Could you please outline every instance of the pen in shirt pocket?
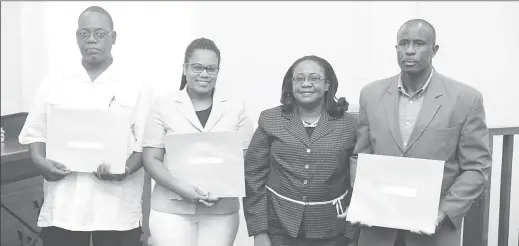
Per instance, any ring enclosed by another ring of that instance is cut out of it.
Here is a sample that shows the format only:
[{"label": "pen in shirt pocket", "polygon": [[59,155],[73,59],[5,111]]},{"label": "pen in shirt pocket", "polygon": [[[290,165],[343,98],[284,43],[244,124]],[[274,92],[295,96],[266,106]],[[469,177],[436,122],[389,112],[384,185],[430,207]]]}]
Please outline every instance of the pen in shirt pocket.
[{"label": "pen in shirt pocket", "polygon": [[110,107],[115,100],[115,94],[111,99],[111,100],[108,106]]}]

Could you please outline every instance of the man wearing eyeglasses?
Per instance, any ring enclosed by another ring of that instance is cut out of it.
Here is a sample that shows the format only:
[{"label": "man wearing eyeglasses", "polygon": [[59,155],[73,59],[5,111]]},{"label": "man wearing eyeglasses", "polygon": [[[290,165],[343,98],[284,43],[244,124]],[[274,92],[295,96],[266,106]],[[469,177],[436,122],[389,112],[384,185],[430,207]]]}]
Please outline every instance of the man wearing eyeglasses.
[{"label": "man wearing eyeglasses", "polygon": [[[78,29],[76,33],[77,43],[83,58],[83,65],[92,79],[94,79],[103,71],[110,66],[113,61],[113,58],[111,54],[112,47],[115,43],[117,34],[113,29],[113,22],[111,18],[99,12],[87,11],[82,14],[83,19],[80,17],[78,24]],[[100,19],[104,19],[105,25],[98,25]]]},{"label": "man wearing eyeglasses", "polygon": [[[146,116],[148,92],[134,76],[115,63],[111,51],[116,39],[113,22],[109,13],[101,7],[93,6],[83,11],[80,16],[76,33],[77,43],[82,57],[81,61],[73,61],[72,69],[50,76],[43,81],[35,97],[32,108],[19,137],[20,144],[29,144],[32,161],[41,171],[44,178],[44,203],[38,218],[38,226],[42,228],[41,236],[44,246],[89,246],[92,237],[94,246],[140,246],[142,209],[141,204],[144,172],[142,168],[140,143]],[[95,173],[72,172],[66,167],[67,163],[60,163],[46,158],[45,152],[47,135],[47,110],[48,106],[62,106],[76,108],[112,109],[119,111],[126,111],[132,115],[132,121],[120,127],[127,128],[131,136],[128,140],[126,170],[124,174],[110,174],[110,165],[100,163]]]}]

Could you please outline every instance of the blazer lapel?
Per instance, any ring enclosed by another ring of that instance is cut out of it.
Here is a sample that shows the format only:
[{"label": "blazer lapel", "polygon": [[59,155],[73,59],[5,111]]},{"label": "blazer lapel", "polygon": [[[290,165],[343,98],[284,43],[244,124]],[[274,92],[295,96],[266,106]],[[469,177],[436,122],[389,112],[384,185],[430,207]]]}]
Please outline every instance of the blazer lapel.
[{"label": "blazer lapel", "polygon": [[399,103],[398,80],[398,75],[395,80],[390,84],[384,96],[383,103],[384,103],[386,120],[390,131],[395,141],[401,150],[402,151],[404,150],[403,141],[400,129],[399,120]]},{"label": "blazer lapel", "polygon": [[203,128],[195,112],[194,108],[190,99],[187,93],[186,89],[183,90],[178,92],[177,91],[177,95],[175,99],[176,107],[176,108],[198,131],[203,131]]},{"label": "blazer lapel", "polygon": [[[333,126],[331,122],[332,118],[330,117],[326,111],[325,110],[322,114],[321,118],[317,124],[316,127],[311,135],[310,140],[310,144],[312,144],[317,140],[334,130]],[[306,134],[306,129],[305,132]]]},{"label": "blazer lapel", "polygon": [[215,92],[213,98],[213,103],[211,112],[204,128],[204,131],[211,131],[211,130],[217,123],[225,111],[227,99],[220,93],[217,92],[219,91],[215,89]]},{"label": "blazer lapel", "polygon": [[290,113],[283,113],[284,117],[290,120],[290,121],[285,124],[285,129],[301,141],[307,146],[311,145],[310,144],[310,141],[307,133],[300,118],[296,113],[296,109],[295,109]]},{"label": "blazer lapel", "polygon": [[441,106],[441,100],[438,99],[443,95],[443,91],[442,82],[438,75],[434,71],[429,85],[425,93],[423,102],[415,124],[413,130],[411,134],[406,148],[404,152],[408,150],[418,139],[422,134],[436,114],[438,110]]}]

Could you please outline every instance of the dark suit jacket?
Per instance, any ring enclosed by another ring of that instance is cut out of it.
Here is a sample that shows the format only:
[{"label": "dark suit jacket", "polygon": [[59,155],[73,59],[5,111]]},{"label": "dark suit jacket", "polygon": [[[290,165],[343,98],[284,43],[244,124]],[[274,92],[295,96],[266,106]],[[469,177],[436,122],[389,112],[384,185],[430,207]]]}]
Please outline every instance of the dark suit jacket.
[{"label": "dark suit jacket", "polygon": [[[360,97],[359,122],[357,135],[358,139],[355,149],[355,153],[372,153],[382,155],[401,156],[445,161],[444,171],[439,209],[447,214],[447,219],[432,237],[406,233],[407,246],[421,245],[459,245],[462,220],[473,202],[482,192],[487,180],[491,165],[491,154],[489,150],[489,137],[481,93],[475,89],[459,82],[453,80],[434,71],[431,81],[425,93],[425,97],[414,128],[406,147],[404,148],[399,126],[398,105],[399,93],[397,89],[399,75],[369,84],[362,89]],[[397,231],[392,229],[375,228],[362,228],[359,240],[359,246],[393,245]],[[356,159],[352,157],[352,182],[355,174]]]},{"label": "dark suit jacket", "polygon": [[[280,194],[294,200],[312,202],[332,200],[342,195],[345,191],[350,189],[349,172],[349,160],[354,148],[356,121],[354,117],[346,113],[342,117],[334,118],[324,112],[310,138],[309,138],[300,118],[295,112],[289,113],[283,113],[280,106],[262,112],[259,119],[259,125],[254,134],[248,149],[245,160],[246,196],[243,200],[245,217],[250,236],[263,232],[277,233],[281,232],[293,237],[297,236],[301,223],[304,222],[305,234],[307,238],[331,238],[345,232],[346,224],[345,220],[336,218],[337,214],[335,205],[330,204],[305,206],[282,199],[265,189],[266,184]],[[343,201],[343,209],[349,204],[351,191]]]}]

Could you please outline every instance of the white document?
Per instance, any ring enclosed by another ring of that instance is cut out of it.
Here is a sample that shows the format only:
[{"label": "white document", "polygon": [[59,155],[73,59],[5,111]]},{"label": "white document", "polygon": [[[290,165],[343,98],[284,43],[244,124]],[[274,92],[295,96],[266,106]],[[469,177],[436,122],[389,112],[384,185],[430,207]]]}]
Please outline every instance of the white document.
[{"label": "white document", "polygon": [[[166,148],[166,153],[165,164],[172,175],[177,178],[206,192],[210,192],[213,196],[220,197],[245,197],[245,182],[244,171],[243,148],[241,144],[241,137],[238,132],[199,132],[201,133],[181,134],[168,135],[163,138]],[[175,198],[178,196],[172,195],[171,198]]]},{"label": "white document", "polygon": [[352,198],[347,216],[347,221],[358,221],[369,225],[382,227],[416,231],[420,230],[431,233],[435,232],[435,223],[438,213],[441,188],[444,166],[444,161],[366,154],[359,154]]},{"label": "white document", "polygon": [[128,141],[131,136],[131,127],[130,114],[125,111],[108,108],[106,109],[93,109],[62,107],[52,107],[48,107],[47,124],[46,158],[56,161],[65,165],[72,171],[77,172],[94,172],[100,164],[105,163],[110,165],[110,172],[116,174],[120,174],[125,172],[125,167],[128,156]]}]

